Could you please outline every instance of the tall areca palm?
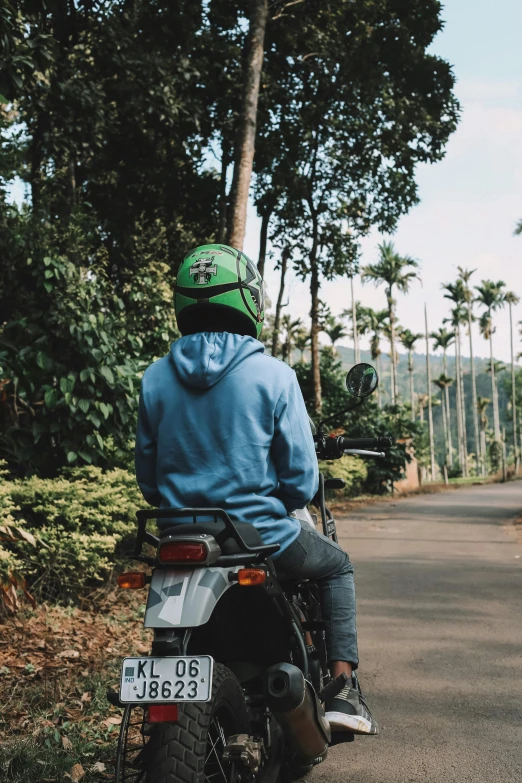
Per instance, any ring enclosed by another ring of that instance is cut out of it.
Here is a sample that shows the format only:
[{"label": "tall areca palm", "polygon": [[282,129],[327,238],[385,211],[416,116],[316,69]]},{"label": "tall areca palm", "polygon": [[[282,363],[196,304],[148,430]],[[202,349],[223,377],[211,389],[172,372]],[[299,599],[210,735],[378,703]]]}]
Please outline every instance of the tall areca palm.
[{"label": "tall areca palm", "polygon": [[483,305],[485,309],[480,318],[480,330],[485,339],[489,340],[490,348],[490,365],[493,407],[494,429],[494,436],[496,441],[500,441],[500,427],[498,401],[498,395],[496,386],[495,371],[493,353],[493,341],[492,339],[495,329],[493,325],[493,313],[505,305],[504,295],[505,282],[501,281],[481,280],[481,286],[475,286],[477,293],[476,301]]},{"label": "tall areca palm", "polygon": [[491,399],[485,397],[479,396],[477,400],[477,411],[479,415],[480,425],[481,430],[482,452],[484,456],[484,468],[486,468],[486,432],[488,424],[487,411],[487,406],[491,403]]},{"label": "tall areca palm", "polygon": [[301,319],[293,319],[289,314],[285,314],[282,319],[283,332],[282,355],[282,359],[292,366],[292,354],[295,343],[295,339],[299,331],[302,327],[302,323]]},{"label": "tall areca palm", "polygon": [[[364,317],[363,313],[366,308],[363,307],[359,301],[354,301],[352,298],[352,306],[348,309],[342,310],[340,317],[345,318],[352,324],[351,333],[347,335],[353,338],[353,358],[354,364],[360,362],[359,337],[362,333],[362,330],[364,326]],[[353,286],[353,278],[351,278],[352,284]]]},{"label": "tall areca palm", "polygon": [[417,396],[418,409],[419,413],[419,418],[421,422],[424,422],[424,409],[428,404],[429,398],[428,394],[424,393],[419,393]]},{"label": "tall areca palm", "polygon": [[300,352],[300,363],[304,365],[304,354],[310,343],[310,334],[309,330],[305,327],[301,326],[297,332],[295,336],[295,346]]},{"label": "tall areca palm", "polygon": [[[448,379],[447,349],[452,344],[455,339],[455,332],[449,331],[444,327],[440,327],[438,331],[431,332],[430,336],[434,341],[434,350],[441,348],[443,351],[443,364],[444,376]],[[453,448],[451,430],[451,412],[449,394],[449,387],[452,383],[447,383],[444,388],[448,441],[448,466],[452,468],[453,462]]]},{"label": "tall areca palm", "polygon": [[479,437],[479,431],[477,401],[476,380],[472,334],[472,323],[475,319],[472,311],[474,298],[472,290],[469,285],[469,281],[476,270],[471,270],[458,266],[459,278],[463,283],[463,291],[465,299],[467,312],[469,341],[472,391],[473,424],[474,432],[475,448],[477,468],[477,473],[481,473],[481,449]]},{"label": "tall areca palm", "polygon": [[[370,351],[372,359],[376,364],[377,373],[380,377],[380,357],[381,353],[380,342],[388,316],[388,310],[382,310],[376,311],[371,308],[360,306],[358,311],[359,325],[359,333],[362,335],[370,334]],[[380,394],[380,384],[377,389],[377,401],[379,406],[381,405]]]},{"label": "tall areca palm", "polygon": [[515,465],[515,471],[518,472],[519,458],[517,431],[516,400],[515,370],[514,357],[513,330],[512,307],[520,302],[520,298],[513,292],[510,291],[505,294],[504,299],[509,307],[510,333],[511,365],[511,392],[512,414],[513,438],[514,459]]},{"label": "tall areca palm", "polygon": [[334,316],[330,315],[323,329],[330,339],[332,344],[333,352],[336,353],[335,342],[348,336],[343,324]]},{"label": "tall areca palm", "polygon": [[450,447],[448,424],[448,419],[446,409],[445,401],[444,397],[450,386],[453,381],[454,380],[443,373],[437,378],[433,382],[441,391],[442,412],[443,420],[443,426],[445,449],[445,463],[450,465],[450,455],[451,451]]},{"label": "tall areca palm", "polygon": [[403,346],[408,352],[408,366],[410,386],[411,418],[413,422],[415,419],[414,392],[413,365],[413,350],[417,341],[423,337],[423,335],[419,333],[413,333],[407,329],[401,331],[399,339]]},{"label": "tall areca palm", "polygon": [[404,293],[408,291],[413,280],[418,280],[419,276],[417,270],[419,266],[418,262],[409,256],[400,256],[391,242],[383,242],[379,247],[380,258],[377,262],[363,268],[361,277],[363,281],[370,281],[377,285],[384,283],[386,287],[386,293],[390,331],[390,353],[392,369],[391,374],[392,378],[391,391],[392,403],[395,403],[397,395],[397,366],[395,348],[396,330],[395,301],[393,297],[394,289]]},{"label": "tall areca palm", "polygon": [[467,476],[467,454],[466,413],[461,355],[461,327],[467,323],[466,297],[465,286],[461,279],[457,279],[455,283],[443,284],[442,288],[446,291],[444,297],[450,299],[455,305],[450,319],[444,319],[454,327],[456,337],[455,342],[456,366],[456,398],[459,459],[463,474]]}]

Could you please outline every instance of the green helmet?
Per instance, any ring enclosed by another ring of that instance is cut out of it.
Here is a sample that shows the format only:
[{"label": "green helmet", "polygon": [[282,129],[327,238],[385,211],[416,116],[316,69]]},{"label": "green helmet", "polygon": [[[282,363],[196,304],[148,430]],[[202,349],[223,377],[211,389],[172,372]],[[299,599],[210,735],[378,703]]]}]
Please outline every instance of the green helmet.
[{"label": "green helmet", "polygon": [[175,289],[175,310],[179,328],[182,334],[188,334],[200,331],[212,331],[212,325],[232,324],[231,328],[222,327],[216,330],[232,331],[258,338],[261,332],[264,316],[264,304],[263,281],[256,267],[244,253],[229,246],[217,244],[210,244],[198,247],[188,253],[179,269]]}]

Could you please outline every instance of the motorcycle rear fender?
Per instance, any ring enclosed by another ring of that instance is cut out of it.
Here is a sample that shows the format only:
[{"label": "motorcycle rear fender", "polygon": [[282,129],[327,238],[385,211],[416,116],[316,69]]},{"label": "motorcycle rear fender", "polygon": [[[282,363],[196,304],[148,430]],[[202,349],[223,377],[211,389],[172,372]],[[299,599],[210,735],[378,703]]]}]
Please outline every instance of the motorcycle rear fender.
[{"label": "motorcycle rear fender", "polygon": [[229,579],[229,574],[236,572],[239,568],[222,568],[206,567],[193,569],[181,568],[156,569],[153,573],[144,619],[144,626],[149,628],[196,627],[208,622],[217,603],[224,593],[237,584]]}]

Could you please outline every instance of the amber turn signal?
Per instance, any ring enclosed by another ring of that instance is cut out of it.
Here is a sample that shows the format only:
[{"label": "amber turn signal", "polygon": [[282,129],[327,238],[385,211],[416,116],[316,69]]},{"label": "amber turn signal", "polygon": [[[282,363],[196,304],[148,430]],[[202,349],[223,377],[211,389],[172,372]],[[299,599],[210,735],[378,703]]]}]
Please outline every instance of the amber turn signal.
[{"label": "amber turn signal", "polygon": [[265,569],[260,568],[242,568],[237,573],[237,579],[240,586],[255,586],[265,584],[267,574]]},{"label": "amber turn signal", "polygon": [[119,575],[117,580],[119,588],[130,589],[139,589],[144,587],[146,583],[146,575],[141,572],[127,572]]}]

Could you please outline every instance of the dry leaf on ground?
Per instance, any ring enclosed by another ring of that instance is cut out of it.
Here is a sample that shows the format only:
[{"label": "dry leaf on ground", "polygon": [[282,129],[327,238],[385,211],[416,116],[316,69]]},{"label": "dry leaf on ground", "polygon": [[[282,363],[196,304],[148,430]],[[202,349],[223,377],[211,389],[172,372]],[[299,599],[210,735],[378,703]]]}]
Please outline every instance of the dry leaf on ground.
[{"label": "dry leaf on ground", "polygon": [[84,777],[86,773],[81,764],[78,763],[73,766],[71,770],[70,775],[72,783],[77,783]]},{"label": "dry leaf on ground", "polygon": [[122,721],[122,717],[120,716],[111,716],[102,722],[105,726],[109,727],[112,725],[120,725]]},{"label": "dry leaf on ground", "polygon": [[106,769],[106,765],[102,762],[95,762],[90,769],[91,772],[96,772],[101,773],[105,771]]},{"label": "dry leaf on ground", "polygon": [[72,743],[68,737],[62,735],[61,740],[63,749],[67,751],[72,750],[73,746]]}]

